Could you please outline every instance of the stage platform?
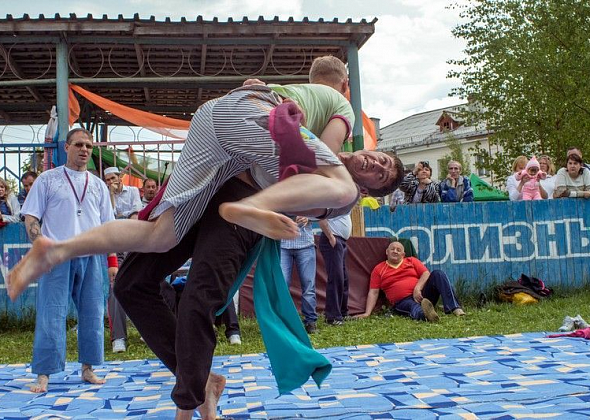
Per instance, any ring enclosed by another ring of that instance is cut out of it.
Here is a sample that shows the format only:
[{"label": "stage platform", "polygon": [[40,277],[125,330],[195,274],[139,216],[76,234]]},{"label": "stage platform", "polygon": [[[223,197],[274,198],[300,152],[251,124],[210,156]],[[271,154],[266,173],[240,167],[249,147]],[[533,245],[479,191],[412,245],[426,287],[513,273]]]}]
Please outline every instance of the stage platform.
[{"label": "stage platform", "polygon": [[[279,397],[266,354],[214,357],[214,370],[229,378],[220,402],[219,417],[229,419],[287,419],[298,418],[321,419],[425,419],[444,418],[453,419],[590,418],[590,341],[578,338],[547,338],[545,333],[527,333],[514,335],[431,340],[403,343],[330,348],[320,350],[334,365],[333,371],[320,390],[311,381],[291,394]],[[75,419],[117,419],[122,418],[173,419],[174,406],[169,396],[175,379],[158,360],[141,360],[108,363],[96,369],[98,374],[107,378],[107,385],[93,386],[80,382],[80,364],[68,363],[64,374],[51,376],[49,392],[41,395],[28,392],[28,385],[35,380],[28,365],[0,365],[0,419],[44,418]]]}]

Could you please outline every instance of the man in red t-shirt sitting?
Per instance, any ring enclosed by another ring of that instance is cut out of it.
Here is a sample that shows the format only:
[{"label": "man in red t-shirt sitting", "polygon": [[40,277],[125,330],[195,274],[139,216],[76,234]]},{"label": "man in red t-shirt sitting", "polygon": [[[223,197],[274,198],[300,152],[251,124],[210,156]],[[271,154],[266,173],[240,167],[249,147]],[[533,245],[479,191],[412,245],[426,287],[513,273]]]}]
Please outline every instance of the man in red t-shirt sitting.
[{"label": "man in red t-shirt sitting", "polygon": [[365,313],[357,316],[361,318],[369,317],[376,304],[380,289],[384,291],[395,312],[409,317],[416,320],[427,320],[431,322],[437,322],[439,317],[434,306],[441,296],[445,313],[452,313],[458,316],[465,315],[457,299],[454,291],[446,274],[440,270],[435,270],[431,273],[417,258],[411,257],[405,258],[404,246],[399,242],[391,242],[386,251],[387,260],[377,265],[371,272],[370,287],[366,303]]}]

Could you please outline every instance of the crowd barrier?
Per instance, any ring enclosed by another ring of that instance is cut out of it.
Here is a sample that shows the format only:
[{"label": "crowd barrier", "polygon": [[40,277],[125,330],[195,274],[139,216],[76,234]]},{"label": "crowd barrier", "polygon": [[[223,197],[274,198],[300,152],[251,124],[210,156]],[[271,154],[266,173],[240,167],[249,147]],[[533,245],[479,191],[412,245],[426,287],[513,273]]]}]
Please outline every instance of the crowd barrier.
[{"label": "crowd barrier", "polygon": [[[371,269],[379,262],[385,259],[385,249],[391,237],[407,238],[413,242],[419,257],[430,269],[443,269],[453,283],[462,282],[462,287],[475,292],[509,279],[516,279],[523,273],[540,278],[549,286],[581,287],[589,283],[590,231],[590,201],[583,199],[560,199],[522,202],[479,202],[469,203],[400,205],[392,213],[386,205],[375,211],[364,209],[366,238],[352,238],[348,241],[349,253],[347,258],[350,286],[349,312],[353,314],[363,312]],[[0,229],[3,258],[1,267],[0,315],[20,316],[34,309],[36,286],[31,287],[14,303],[10,302],[4,288],[3,276],[30,248],[23,224],[14,224]],[[319,311],[323,309],[326,279],[321,255],[318,251],[317,297]],[[240,293],[241,313],[252,314],[251,279],[245,283]],[[291,288],[295,301],[299,304],[300,292],[295,273]],[[105,273],[105,291],[109,284]]]},{"label": "crowd barrier", "polygon": [[590,277],[589,269],[590,245],[590,201],[585,199],[557,199],[548,200],[509,202],[483,202],[400,205],[393,213],[385,206],[375,211],[365,210],[364,215],[366,235],[370,237],[395,236],[410,239],[414,244],[420,259],[431,269],[443,269],[454,282],[462,280],[476,288],[503,281],[509,278],[516,279],[523,273],[541,278],[550,285],[581,286],[587,283]]}]

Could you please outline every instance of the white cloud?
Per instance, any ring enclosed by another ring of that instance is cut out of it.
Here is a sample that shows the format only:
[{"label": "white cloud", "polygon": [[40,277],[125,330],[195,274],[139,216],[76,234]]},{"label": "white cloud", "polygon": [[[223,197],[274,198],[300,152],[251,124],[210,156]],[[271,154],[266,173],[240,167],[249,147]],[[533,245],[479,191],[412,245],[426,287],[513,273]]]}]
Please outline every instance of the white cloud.
[{"label": "white cloud", "polygon": [[449,67],[446,63],[448,59],[458,57],[463,45],[451,35],[452,26],[447,23],[456,18],[452,12],[440,7],[432,7],[431,3],[423,1],[431,6],[420,8],[421,14],[411,17],[407,15],[397,16],[392,15],[380,16],[376,26],[376,32],[360,51],[362,95],[363,107],[368,115],[379,117],[384,125],[390,124],[419,110],[424,111],[440,103],[443,107],[458,100],[446,97],[451,89],[458,81],[451,81],[446,78]]},{"label": "white cloud", "polygon": [[301,0],[294,0],[287,2],[256,0],[239,1],[233,0],[203,1],[191,0],[132,0],[131,2],[136,9],[149,11],[149,15],[153,15],[158,18],[169,17],[177,19],[184,16],[188,19],[193,19],[200,15],[207,19],[211,19],[216,16],[220,21],[226,21],[229,16],[236,20],[246,16],[250,19],[254,19],[261,15],[270,18],[277,16],[285,18],[295,15],[301,15]]},{"label": "white cloud", "polygon": [[93,1],[53,0],[20,0],[6,3],[4,12],[19,16],[27,12],[34,16],[42,12],[51,18],[56,11],[65,16],[69,13],[77,13],[79,17],[91,13],[97,17],[107,14],[113,19],[119,14],[130,18],[137,12],[143,19],[153,15],[160,21],[167,17],[177,20],[181,17],[193,19],[200,15],[209,20],[216,16],[222,23],[229,17],[239,20],[244,16],[255,20],[260,14],[269,20],[278,15],[281,19],[293,16],[296,20],[308,15],[312,20],[322,17],[329,20],[336,16],[342,21],[350,16],[356,23],[363,17],[370,21],[377,16],[376,32],[360,50],[361,78],[363,108],[368,115],[381,118],[385,125],[414,113],[443,106],[459,100],[447,97],[448,91],[459,83],[445,78],[450,67],[445,63],[448,59],[460,57],[463,44],[452,36],[451,30],[459,22],[458,11],[446,9],[447,5],[455,1],[464,2],[469,0],[392,0],[385,2],[378,0],[365,0],[361,2],[350,0],[294,0],[287,2],[260,0],[132,0],[125,2],[110,0]]}]

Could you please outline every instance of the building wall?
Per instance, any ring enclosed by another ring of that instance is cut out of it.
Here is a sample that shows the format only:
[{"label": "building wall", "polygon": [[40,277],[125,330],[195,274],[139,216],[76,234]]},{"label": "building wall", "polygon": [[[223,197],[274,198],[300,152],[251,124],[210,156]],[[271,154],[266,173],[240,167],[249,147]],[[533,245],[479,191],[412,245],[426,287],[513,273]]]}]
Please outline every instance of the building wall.
[{"label": "building wall", "polygon": [[[441,180],[445,178],[447,174],[446,168],[439,168],[439,160],[443,159],[446,155],[450,154],[450,150],[445,141],[429,144],[419,145],[401,148],[395,151],[402,162],[407,168],[412,168],[417,162],[424,161],[428,161],[433,171],[433,179]],[[470,172],[478,175],[485,181],[491,184],[494,184],[493,174],[486,171],[481,171],[476,168],[476,163],[477,157],[471,149],[475,147],[477,141],[479,141],[482,148],[489,148],[490,146],[486,137],[476,139],[459,139],[462,143],[462,150],[463,154],[469,161]],[[463,175],[468,175],[465,167]]]}]

